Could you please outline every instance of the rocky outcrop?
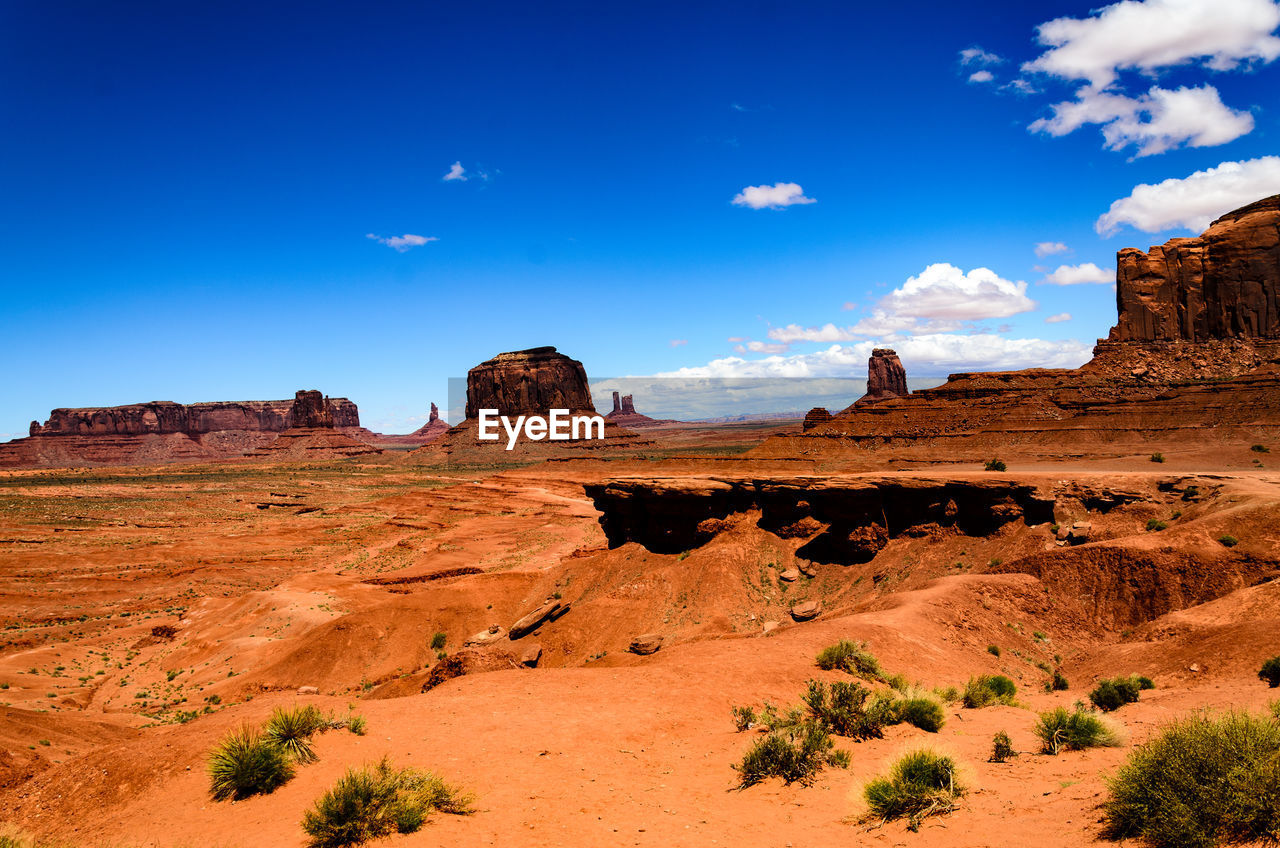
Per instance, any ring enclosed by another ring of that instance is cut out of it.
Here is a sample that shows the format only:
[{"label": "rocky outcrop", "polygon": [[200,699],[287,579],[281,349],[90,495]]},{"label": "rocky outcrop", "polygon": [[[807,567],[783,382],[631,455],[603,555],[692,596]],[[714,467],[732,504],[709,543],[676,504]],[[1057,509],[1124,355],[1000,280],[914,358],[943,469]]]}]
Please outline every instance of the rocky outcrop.
[{"label": "rocky outcrop", "polygon": [[821,407],[815,407],[806,414],[801,428],[806,431],[830,421],[833,417],[828,409]]},{"label": "rocky outcrop", "polygon": [[[193,436],[228,430],[280,432],[296,425],[293,419],[297,400],[212,402],[185,405],[167,401],[161,401],[112,407],[64,408],[53,409],[46,423],[31,422],[30,436],[73,435],[77,436],[138,435],[177,433]],[[360,427],[357,405],[345,398],[324,398],[325,412],[335,427]]]},{"label": "rocky outcrop", "polygon": [[475,420],[481,408],[498,409],[500,415],[545,414],[551,409],[565,409],[576,412],[595,412],[583,364],[557,352],[554,347],[549,346],[499,354],[468,371],[466,417]]},{"label": "rocky outcrop", "polygon": [[639,413],[635,410],[633,395],[620,395],[620,391],[612,391],[613,406],[611,412],[605,416],[607,420],[627,428],[640,428],[675,423],[672,419],[655,419]]},{"label": "rocky outcrop", "polygon": [[297,428],[322,428],[331,429],[335,426],[332,408],[328,404],[322,393],[316,390],[300,390],[295,394],[295,399],[291,412],[291,426]]},{"label": "rocky outcrop", "polygon": [[910,393],[907,387],[905,370],[895,351],[891,349],[873,349],[872,354],[868,361],[867,393],[855,402],[855,406],[869,404],[900,397],[905,397]]},{"label": "rocky outcrop", "polygon": [[1109,337],[1113,341],[1171,342],[1239,338],[1280,338],[1280,194],[1259,201],[1220,217],[1198,238],[1177,238],[1144,252],[1130,247],[1117,254],[1117,298],[1118,320]]},{"label": "rocky outcrop", "polygon": [[294,425],[278,435],[276,439],[252,452],[251,456],[280,460],[341,458],[380,453],[378,448],[335,429],[333,408],[318,390],[299,390],[296,395],[289,419]]}]

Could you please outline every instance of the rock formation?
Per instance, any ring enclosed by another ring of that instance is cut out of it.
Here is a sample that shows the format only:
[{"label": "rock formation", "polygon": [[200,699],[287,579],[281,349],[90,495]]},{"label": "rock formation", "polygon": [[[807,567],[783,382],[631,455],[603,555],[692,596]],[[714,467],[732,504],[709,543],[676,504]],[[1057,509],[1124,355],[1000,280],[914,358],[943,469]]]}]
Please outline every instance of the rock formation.
[{"label": "rock formation", "polygon": [[47,421],[30,423],[30,436],[0,445],[0,467],[153,463],[180,460],[210,460],[244,455],[265,445],[300,421],[310,426],[326,422],[328,428],[360,433],[358,406],[346,398],[324,398],[319,392],[300,393],[291,400],[216,402],[183,405],[166,400],[112,407],[60,408],[52,410]]},{"label": "rock formation", "polygon": [[809,430],[819,425],[830,421],[833,417],[828,409],[821,407],[814,407],[805,416],[802,426],[802,430]]},{"label": "rock formation", "polygon": [[[871,358],[868,395],[826,423],[813,420],[800,435],[775,437],[752,453],[757,456],[789,456],[814,450],[814,439],[825,439],[824,450],[869,459],[866,449],[892,446],[911,461],[939,457],[976,459],[984,452],[1009,448],[1039,456],[1075,456],[1103,445],[1118,456],[1156,442],[1167,446],[1185,440],[1250,443],[1280,435],[1280,196],[1267,198],[1220,217],[1197,239],[1176,239],[1146,252],[1124,249],[1117,256],[1117,323],[1107,339],[1098,341],[1092,360],[1077,369],[1028,369],[1024,371],[952,374],[944,385],[898,397],[889,395],[868,404],[875,395],[906,387],[891,351],[876,351]],[[881,451],[876,461],[884,462],[890,455]]]},{"label": "rock formation", "polygon": [[868,361],[867,393],[855,402],[855,405],[863,405],[900,397],[905,397],[910,393],[907,387],[905,370],[895,351],[891,349],[873,349],[872,354]]},{"label": "rock formation", "polygon": [[1110,341],[1172,342],[1179,341],[1200,342],[1217,339],[1242,338],[1272,339],[1280,336],[1280,195],[1264,199],[1220,217],[1198,238],[1175,238],[1146,252],[1128,247],[1117,254],[1117,298],[1118,320],[1109,337]]},{"label": "rock formation", "polygon": [[299,390],[296,394],[289,418],[293,425],[279,434],[276,439],[252,452],[251,456],[276,459],[321,459],[347,457],[381,453],[379,449],[335,429],[333,410],[327,399],[318,390]]},{"label": "rock formation", "polygon": [[473,420],[482,408],[497,409],[501,415],[544,414],[551,409],[565,409],[575,412],[595,412],[583,364],[557,352],[553,346],[499,354],[468,371],[466,417]]},{"label": "rock formation", "polygon": [[611,412],[606,415],[606,419],[624,427],[633,428],[640,428],[665,424],[676,423],[672,420],[666,419],[654,419],[635,411],[633,395],[620,395],[619,391],[612,391],[613,407]]}]

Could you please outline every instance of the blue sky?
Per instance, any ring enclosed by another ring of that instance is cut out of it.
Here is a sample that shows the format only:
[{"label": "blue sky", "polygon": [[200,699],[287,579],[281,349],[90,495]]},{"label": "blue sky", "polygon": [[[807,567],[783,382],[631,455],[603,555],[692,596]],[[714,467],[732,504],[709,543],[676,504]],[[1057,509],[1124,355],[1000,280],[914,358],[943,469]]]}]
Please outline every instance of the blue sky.
[{"label": "blue sky", "polygon": [[1090,3],[865,4],[819,3],[122,4],[14,2],[0,6],[0,280],[5,305],[0,323],[0,434],[19,435],[54,407],[288,397],[303,386],[355,399],[369,427],[399,433],[418,426],[431,399],[445,404],[448,380],[498,352],[550,343],[584,362],[592,378],[653,375],[862,377],[871,346],[895,346],[912,378],[941,377],[953,370],[1080,364],[1114,321],[1114,252],[1196,232],[1210,217],[1280,189],[1280,7],[1270,0],[1131,0],[1091,11]]}]

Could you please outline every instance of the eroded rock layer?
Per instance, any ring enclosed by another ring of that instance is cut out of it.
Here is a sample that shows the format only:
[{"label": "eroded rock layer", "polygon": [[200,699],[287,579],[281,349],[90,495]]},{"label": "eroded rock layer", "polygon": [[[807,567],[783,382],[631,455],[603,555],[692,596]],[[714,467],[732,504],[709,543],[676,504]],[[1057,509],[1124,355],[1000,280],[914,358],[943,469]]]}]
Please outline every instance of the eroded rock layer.
[{"label": "eroded rock layer", "polygon": [[548,346],[500,354],[468,371],[466,417],[475,420],[480,409],[497,409],[500,415],[545,414],[551,409],[595,412],[585,370],[582,363],[557,352],[554,347]]}]

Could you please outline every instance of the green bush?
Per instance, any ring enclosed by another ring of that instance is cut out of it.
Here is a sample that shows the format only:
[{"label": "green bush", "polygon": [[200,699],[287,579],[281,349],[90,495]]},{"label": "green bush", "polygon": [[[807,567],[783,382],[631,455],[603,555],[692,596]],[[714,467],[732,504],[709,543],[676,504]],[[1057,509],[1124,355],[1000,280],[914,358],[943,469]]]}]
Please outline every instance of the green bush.
[{"label": "green bush", "polygon": [[1102,680],[1089,695],[1090,700],[1099,710],[1112,711],[1126,704],[1135,703],[1139,700],[1139,691],[1155,688],[1153,682],[1148,678],[1136,674],[1128,676]]},{"label": "green bush", "polygon": [[981,675],[972,678],[967,682],[962,697],[963,705],[967,708],[980,708],[999,704],[1012,705],[1017,691],[1016,684],[1005,675]]},{"label": "green bush", "polygon": [[966,789],[958,778],[956,765],[950,757],[940,755],[928,750],[919,750],[905,755],[893,765],[887,778],[876,778],[869,782],[863,791],[872,815],[886,821],[906,817],[909,829],[917,830],[920,822],[927,816],[941,814],[954,809],[956,799],[965,793]]},{"label": "green bush", "polygon": [[1049,688],[1053,691],[1063,691],[1069,689],[1069,683],[1066,677],[1062,674],[1060,670],[1055,669],[1052,674]]},{"label": "green bush", "polygon": [[1165,463],[1165,458],[1161,452],[1155,452],[1150,457],[1150,461],[1154,463]]},{"label": "green bush", "polygon": [[739,764],[733,765],[740,775],[740,789],[752,786],[770,777],[781,777],[786,785],[797,781],[805,786],[811,784],[823,767],[828,765],[847,767],[849,761],[848,754],[834,749],[834,744],[827,729],[818,722],[806,721],[784,730],[773,731],[755,742]]},{"label": "green bush", "polygon": [[732,712],[736,729],[739,733],[747,730],[756,723],[756,717],[754,709],[748,706],[734,706]]},{"label": "green bush", "polygon": [[942,701],[946,703],[952,703],[957,701],[961,698],[961,693],[957,686],[948,686],[946,687],[935,687],[933,691],[936,696]]},{"label": "green bush", "polygon": [[1217,538],[1218,540],[1223,546],[1230,548],[1235,546],[1240,542],[1237,538],[1229,534],[1225,534]]},{"label": "green bush", "polygon": [[1146,524],[1146,531],[1160,531],[1167,529],[1168,525],[1166,522],[1158,519],[1152,518]]},{"label": "green bush", "polygon": [[472,799],[431,774],[413,769],[395,769],[386,757],[377,765],[350,769],[304,815],[302,826],[310,838],[309,844],[315,848],[334,848],[356,845],[397,832],[410,833],[418,829],[433,810],[463,815],[470,812]]},{"label": "green bush", "polygon": [[1110,794],[1103,807],[1111,836],[1118,838],[1138,837],[1159,848],[1209,848],[1223,842],[1273,842],[1280,838],[1280,723],[1241,712],[1231,712],[1220,715],[1196,714],[1168,724],[1157,736],[1134,750],[1123,767],[1108,781]]},{"label": "green bush", "polygon": [[993,458],[985,463],[985,470],[990,471],[1003,472],[1007,470],[1007,465],[1001,460],[997,458]]},{"label": "green bush", "polygon": [[1259,453],[1268,453],[1270,449],[1266,446],[1261,444],[1255,444],[1250,447],[1251,451]]},{"label": "green bush", "polygon": [[318,708],[311,705],[288,708],[276,707],[265,725],[263,735],[268,742],[279,747],[297,763],[302,764],[313,762],[317,759],[311,745],[311,737],[318,731],[328,728],[328,722]]},{"label": "green bush", "polygon": [[242,799],[257,794],[267,794],[291,779],[294,773],[290,759],[284,750],[270,741],[258,730],[249,726],[243,726],[226,735],[214,748],[210,755],[208,766],[212,796],[215,800]]},{"label": "green bush", "polygon": [[844,640],[827,647],[817,654],[816,662],[819,668],[826,670],[842,670],[854,675],[873,680],[882,679],[883,675],[878,659],[868,651],[865,643]]},{"label": "green bush", "polygon": [[896,706],[896,711],[902,722],[912,725],[928,732],[938,732],[945,723],[945,714],[942,706],[930,698],[924,697],[912,697],[899,702]]},{"label": "green bush", "polygon": [[1258,673],[1259,679],[1266,681],[1271,689],[1280,686],[1280,656],[1275,656],[1265,661]]},{"label": "green bush", "polygon": [[1012,746],[1010,738],[1006,732],[1002,730],[996,733],[993,738],[993,742],[992,753],[988,762],[1001,763],[1017,756],[1017,753]]},{"label": "green bush", "polygon": [[1098,716],[1077,706],[1072,712],[1062,707],[1040,713],[1033,731],[1041,741],[1043,753],[1056,755],[1063,750],[1081,750],[1097,747],[1113,747],[1121,745],[1118,733]]},{"label": "green bush", "polygon": [[433,636],[430,643],[431,649],[438,652],[445,647],[447,640],[447,635],[443,632],[436,632]]},{"label": "green bush", "polygon": [[870,690],[855,682],[836,681],[828,688],[822,681],[809,680],[807,691],[803,697],[811,718],[833,734],[856,739],[878,738],[883,736],[883,728],[901,720],[893,699],[886,696],[874,696]]},{"label": "green bush", "polygon": [[1001,649],[996,645],[992,644],[987,646],[987,652],[994,656],[998,658],[1001,654]]},{"label": "green bush", "polygon": [[358,715],[354,715],[347,720],[347,728],[353,735],[362,736],[367,732],[367,720],[362,716]]}]

